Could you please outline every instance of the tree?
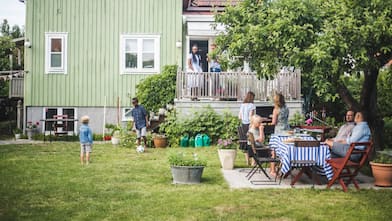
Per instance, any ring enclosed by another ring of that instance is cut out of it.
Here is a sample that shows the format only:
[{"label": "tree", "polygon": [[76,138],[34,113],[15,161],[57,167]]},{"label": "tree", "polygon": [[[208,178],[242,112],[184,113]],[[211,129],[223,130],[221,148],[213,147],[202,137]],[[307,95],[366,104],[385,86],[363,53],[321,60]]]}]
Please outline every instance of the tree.
[{"label": "tree", "polygon": [[0,71],[10,70],[10,63],[9,54],[10,56],[13,52],[12,50],[15,46],[16,45],[12,42],[10,37],[8,37],[0,36]]},{"label": "tree", "polygon": [[[217,40],[220,50],[226,50],[229,54],[242,55],[249,59],[251,68],[264,77],[272,77],[281,66],[293,66],[301,68],[305,81],[310,82],[317,94],[326,101],[330,100],[342,99],[348,107],[358,110],[366,111],[376,147],[379,147],[382,131],[382,121],[377,109],[377,77],[382,66],[392,58],[392,1],[370,0],[366,1],[354,0],[337,1],[333,0],[278,0],[270,1],[244,0],[241,4],[235,7],[229,7],[224,13],[216,15],[216,20],[226,25],[226,33],[219,36]],[[359,99],[354,98],[344,82],[343,76],[358,77],[361,73],[364,77]]]},{"label": "tree", "polygon": [[141,81],[136,87],[137,90],[136,95],[138,98],[140,103],[145,107],[147,111],[151,111],[156,112],[161,108],[165,108],[167,104],[171,104],[174,103],[176,84],[177,65],[165,65],[162,72],[163,73],[150,76]]}]

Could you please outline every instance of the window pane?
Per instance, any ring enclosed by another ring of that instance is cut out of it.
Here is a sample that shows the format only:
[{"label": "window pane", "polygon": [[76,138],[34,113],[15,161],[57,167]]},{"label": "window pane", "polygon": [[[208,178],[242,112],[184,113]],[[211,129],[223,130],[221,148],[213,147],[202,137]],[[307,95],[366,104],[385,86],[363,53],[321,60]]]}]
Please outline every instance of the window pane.
[{"label": "window pane", "polygon": [[154,68],[154,53],[143,53],[143,68]]},{"label": "window pane", "polygon": [[135,53],[126,53],[125,62],[125,67],[128,68],[137,68],[137,54]]},{"label": "window pane", "polygon": [[51,54],[51,60],[50,67],[61,67],[61,54]]},{"label": "window pane", "polygon": [[[51,119],[55,118],[52,116],[57,115],[57,109],[46,109],[45,118],[46,119]],[[45,131],[49,131],[53,130],[53,121],[49,122],[45,122]]]},{"label": "window pane", "polygon": [[137,39],[127,39],[126,42],[126,51],[129,52],[136,52],[137,50]]},{"label": "window pane", "polygon": [[51,41],[51,52],[61,52],[62,50],[62,43],[60,38],[52,38]]},{"label": "window pane", "polygon": [[154,40],[152,39],[144,39],[143,42],[143,52],[154,52]]},{"label": "window pane", "polygon": [[[75,110],[73,109],[63,109],[63,115],[67,115],[68,119],[72,119],[76,118],[74,117],[75,113],[74,115]],[[66,126],[67,131],[74,131],[74,121],[68,121],[67,124],[67,128]]]}]

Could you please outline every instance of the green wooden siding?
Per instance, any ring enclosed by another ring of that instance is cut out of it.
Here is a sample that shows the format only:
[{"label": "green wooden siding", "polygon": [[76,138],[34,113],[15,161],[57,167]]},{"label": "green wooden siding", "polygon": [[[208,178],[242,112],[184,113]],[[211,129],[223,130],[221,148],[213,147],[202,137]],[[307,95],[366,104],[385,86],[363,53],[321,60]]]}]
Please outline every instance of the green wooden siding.
[{"label": "green wooden siding", "polygon": [[[135,85],[149,74],[120,74],[120,34],[155,34],[160,35],[160,66],[181,63],[181,49],[176,48],[175,42],[182,40],[182,0],[28,0],[26,4],[26,36],[32,44],[32,48],[26,49],[26,69],[28,73],[25,79],[25,106],[87,106],[91,107],[104,105],[104,97],[107,96],[108,106],[115,106],[119,95],[122,106],[129,105],[128,95],[135,95]],[[67,74],[45,74],[45,32],[68,32],[67,49]]]}]

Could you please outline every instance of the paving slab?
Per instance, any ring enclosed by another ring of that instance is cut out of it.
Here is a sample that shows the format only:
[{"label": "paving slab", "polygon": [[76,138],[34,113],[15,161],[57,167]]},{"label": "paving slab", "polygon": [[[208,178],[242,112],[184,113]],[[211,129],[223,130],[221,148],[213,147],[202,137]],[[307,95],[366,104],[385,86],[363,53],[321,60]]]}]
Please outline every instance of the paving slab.
[{"label": "paving slab", "polygon": [[[236,168],[232,170],[225,170],[221,169],[223,175],[230,188],[235,189],[247,188],[252,189],[261,189],[274,188],[278,189],[299,188],[307,188],[326,189],[327,179],[323,176],[319,177],[322,185],[313,184],[313,182],[304,174],[297,183],[293,186],[290,185],[291,179],[291,175],[286,178],[282,179],[281,183],[279,183],[279,177],[275,182],[274,178],[271,182],[264,174],[259,172],[255,173],[253,177],[249,180],[245,177],[250,170],[250,168]],[[374,180],[373,177],[366,176],[362,174],[358,174],[357,180],[361,189],[387,189],[392,190],[392,187],[377,187],[373,185]],[[340,184],[336,183],[330,188],[334,189],[338,189],[342,190]],[[353,184],[348,185],[349,190],[356,190]],[[267,171],[268,174],[268,168]]]}]

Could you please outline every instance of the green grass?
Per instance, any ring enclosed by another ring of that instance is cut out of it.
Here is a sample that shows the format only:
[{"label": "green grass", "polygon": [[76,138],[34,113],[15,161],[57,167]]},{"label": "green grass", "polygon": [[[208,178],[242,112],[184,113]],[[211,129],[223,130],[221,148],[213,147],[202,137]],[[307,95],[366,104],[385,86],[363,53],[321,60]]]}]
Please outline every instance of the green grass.
[{"label": "green grass", "polygon": [[[79,145],[75,143],[50,143],[35,145],[14,145],[0,146],[0,220],[390,220],[392,213],[392,191],[384,190],[351,190],[347,193],[337,190],[293,189],[231,190],[225,182],[220,171],[216,148],[148,149],[148,153],[138,154],[132,149],[114,147],[110,144],[95,145],[91,165],[81,166],[79,160]],[[170,151],[195,151],[209,161],[203,175],[202,185],[173,185],[167,158]],[[243,158],[241,153],[236,165],[243,166]]]}]

